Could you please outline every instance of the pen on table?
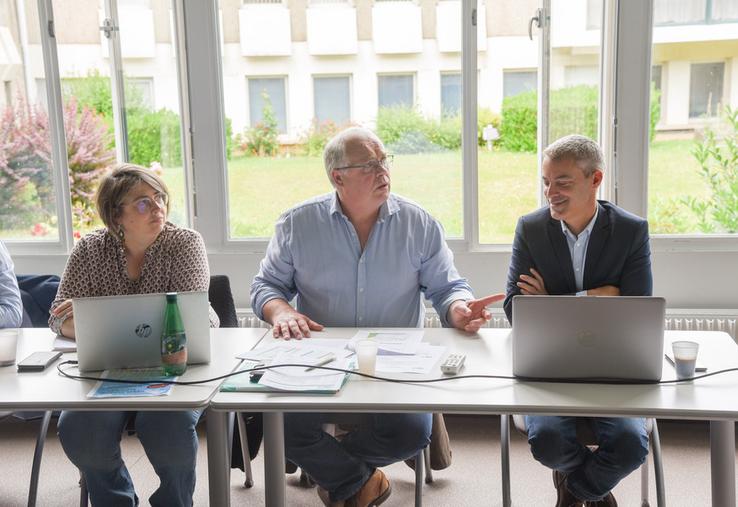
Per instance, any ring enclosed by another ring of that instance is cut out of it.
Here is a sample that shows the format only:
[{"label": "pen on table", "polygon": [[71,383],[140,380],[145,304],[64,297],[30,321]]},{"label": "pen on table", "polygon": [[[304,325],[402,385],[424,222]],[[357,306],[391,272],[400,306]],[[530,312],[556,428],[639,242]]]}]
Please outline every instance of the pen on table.
[{"label": "pen on table", "polygon": [[305,369],[306,372],[314,369],[317,367],[325,365],[335,360],[336,358],[335,354],[331,353],[324,355],[315,365],[314,365]]}]

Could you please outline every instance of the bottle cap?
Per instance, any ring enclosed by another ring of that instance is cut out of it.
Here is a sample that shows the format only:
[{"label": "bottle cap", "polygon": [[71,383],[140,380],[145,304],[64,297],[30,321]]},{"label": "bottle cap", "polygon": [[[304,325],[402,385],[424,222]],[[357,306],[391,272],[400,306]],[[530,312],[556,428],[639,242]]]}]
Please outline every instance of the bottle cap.
[{"label": "bottle cap", "polygon": [[177,293],[175,292],[169,292],[171,293],[166,293],[166,301],[169,302],[177,302]]}]

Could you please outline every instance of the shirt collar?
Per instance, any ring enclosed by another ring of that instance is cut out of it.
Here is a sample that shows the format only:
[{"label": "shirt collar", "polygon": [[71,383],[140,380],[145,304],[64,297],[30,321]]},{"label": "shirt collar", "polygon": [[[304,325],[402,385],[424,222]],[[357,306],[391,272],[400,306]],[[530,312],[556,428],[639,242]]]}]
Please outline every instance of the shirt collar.
[{"label": "shirt collar", "polygon": [[561,222],[562,231],[566,236],[570,236],[575,239],[577,239],[587,232],[587,237],[589,237],[597,219],[599,211],[599,204],[596,205],[595,213],[591,220],[588,224],[578,236],[573,234],[568,228],[562,219]]},{"label": "shirt collar", "polygon": [[[400,208],[396,198],[392,193],[387,200],[381,205],[378,216],[377,221],[382,222],[388,217],[398,212]],[[337,192],[334,192],[331,200],[330,211],[331,215],[338,214],[344,215]]]}]

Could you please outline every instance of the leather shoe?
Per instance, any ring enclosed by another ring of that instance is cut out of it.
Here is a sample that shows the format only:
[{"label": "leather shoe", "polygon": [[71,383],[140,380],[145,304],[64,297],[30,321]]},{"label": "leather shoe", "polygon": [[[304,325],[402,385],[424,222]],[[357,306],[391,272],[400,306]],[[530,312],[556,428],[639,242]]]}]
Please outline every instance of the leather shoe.
[{"label": "leather shoe", "polygon": [[327,507],[345,507],[345,501],[332,501],[330,498],[329,492],[325,489],[319,486],[317,489],[319,498],[322,500],[323,504]]},{"label": "leather shoe", "polygon": [[389,481],[385,475],[381,470],[376,469],[359,491],[345,502],[345,507],[373,507],[381,504],[391,495],[391,486]]},{"label": "leather shoe", "polygon": [[566,486],[566,476],[564,473],[557,470],[553,470],[553,478],[554,484],[557,490],[557,500],[556,507],[584,507],[585,503],[570,492]]},{"label": "leather shoe", "polygon": [[617,502],[613,494],[610,491],[606,496],[601,499],[597,501],[591,501],[584,504],[588,507],[617,507]]}]

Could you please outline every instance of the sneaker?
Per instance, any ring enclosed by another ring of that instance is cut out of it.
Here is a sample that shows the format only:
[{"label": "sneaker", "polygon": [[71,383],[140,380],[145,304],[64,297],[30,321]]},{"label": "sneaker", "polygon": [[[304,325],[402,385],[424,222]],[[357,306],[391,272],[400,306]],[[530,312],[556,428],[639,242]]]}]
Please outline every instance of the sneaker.
[{"label": "sneaker", "polygon": [[373,507],[381,504],[391,495],[391,486],[389,481],[385,475],[381,470],[377,469],[370,477],[357,493],[350,498],[345,503],[346,507]]},{"label": "sneaker", "polygon": [[553,470],[553,478],[554,484],[557,490],[557,500],[556,507],[584,507],[585,503],[570,492],[566,486],[566,474],[557,470]]}]

